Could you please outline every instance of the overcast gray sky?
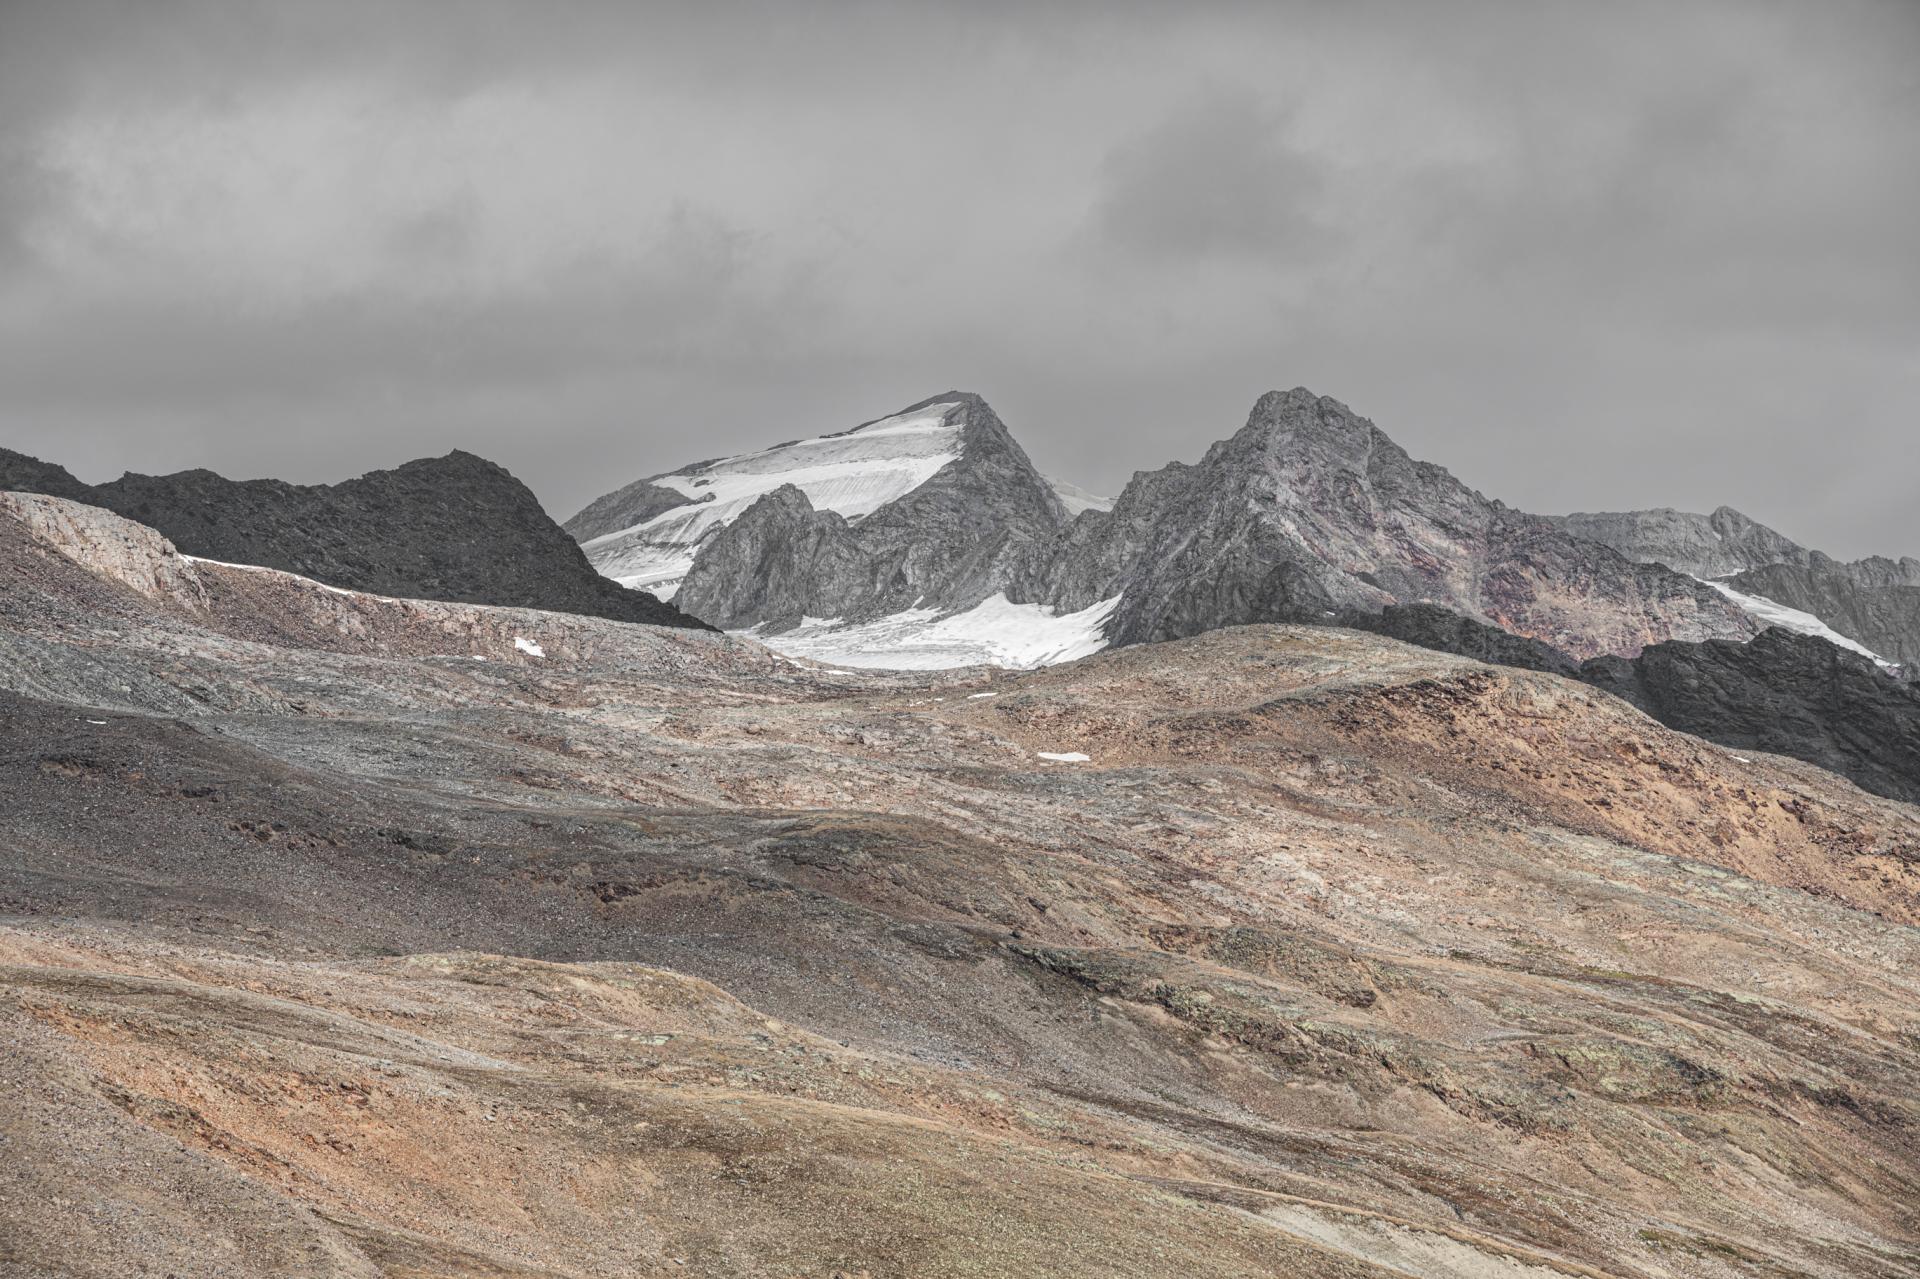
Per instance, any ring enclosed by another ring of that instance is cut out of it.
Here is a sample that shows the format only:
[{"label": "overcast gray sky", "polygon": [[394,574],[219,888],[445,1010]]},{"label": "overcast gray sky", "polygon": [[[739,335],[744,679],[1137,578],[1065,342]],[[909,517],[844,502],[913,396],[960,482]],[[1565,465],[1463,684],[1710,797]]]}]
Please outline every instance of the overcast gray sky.
[{"label": "overcast gray sky", "polygon": [[1539,511],[1728,503],[1832,553],[1920,553],[1920,3],[1728,3],[994,4],[187,3],[0,0],[0,442],[66,464],[86,479],[194,466],[313,482],[465,446],[513,468],[561,519],[615,484],[697,459],[850,425],[953,386],[983,392],[1045,470],[1102,492],[1236,430],[1260,391],[1302,385],[1346,401],[1413,451],[1509,503]]}]

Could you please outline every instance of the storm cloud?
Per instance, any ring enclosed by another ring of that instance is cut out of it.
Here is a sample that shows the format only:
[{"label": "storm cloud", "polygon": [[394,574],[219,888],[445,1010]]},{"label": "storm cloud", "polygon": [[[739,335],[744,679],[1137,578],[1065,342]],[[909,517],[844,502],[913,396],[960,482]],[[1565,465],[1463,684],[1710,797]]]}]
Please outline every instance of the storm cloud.
[{"label": "storm cloud", "polygon": [[1920,390],[1920,7],[1907,3],[1092,5],[205,3],[14,3],[0,6],[0,442],[68,465],[86,479],[191,466],[317,482],[461,446],[497,459],[528,480],[558,517],[622,481],[715,454],[851,425],[953,386],[985,393],[1046,471],[1102,491],[1233,431],[1260,391],[1302,384],[1344,400],[1411,449],[1494,496],[1541,511],[1728,503],[1834,554],[1920,553],[1910,453]]}]

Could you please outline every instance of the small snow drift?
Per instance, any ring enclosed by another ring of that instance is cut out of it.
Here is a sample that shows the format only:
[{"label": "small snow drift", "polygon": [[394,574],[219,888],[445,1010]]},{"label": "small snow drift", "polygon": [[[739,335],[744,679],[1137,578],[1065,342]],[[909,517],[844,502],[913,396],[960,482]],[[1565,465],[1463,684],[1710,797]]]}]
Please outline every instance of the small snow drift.
[{"label": "small snow drift", "polygon": [[1077,752],[1050,752],[1042,751],[1036,753],[1039,758],[1055,762],[1070,763],[1080,763],[1091,762],[1091,757],[1085,753]]},{"label": "small snow drift", "polygon": [[888,669],[944,669],[976,664],[1027,670],[1089,656],[1107,647],[1103,626],[1119,602],[1117,596],[1074,613],[1058,614],[1043,604],[1015,604],[998,592],[975,607],[943,617],[935,609],[914,609],[866,623],[845,625],[837,619],[806,618],[798,628],[765,636],[753,630],[741,632],[782,654],[836,665]]},{"label": "small snow drift", "polygon": [[514,636],[514,648],[521,653],[538,658],[545,658],[544,649],[537,643],[520,636]]}]

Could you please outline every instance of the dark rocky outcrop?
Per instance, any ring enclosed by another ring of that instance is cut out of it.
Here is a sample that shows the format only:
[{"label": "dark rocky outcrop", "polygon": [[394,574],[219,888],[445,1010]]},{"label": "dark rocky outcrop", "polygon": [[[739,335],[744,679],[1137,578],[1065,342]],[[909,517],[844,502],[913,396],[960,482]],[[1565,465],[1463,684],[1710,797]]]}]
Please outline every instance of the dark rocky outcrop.
[{"label": "dark rocky outcrop", "polygon": [[1920,689],[1883,672],[1873,662],[1818,638],[1772,627],[1751,642],[1666,643],[1647,647],[1636,659],[1600,658],[1585,665],[1582,678],[1631,702],[1665,724],[1733,748],[1765,751],[1801,759],[1848,777],[1865,790],[1910,802],[1920,802]]},{"label": "dark rocky outcrop", "polygon": [[1447,652],[1492,664],[1546,672],[1576,679],[1583,677],[1581,664],[1563,652],[1537,639],[1516,635],[1432,604],[1390,605],[1377,614],[1358,612],[1343,614],[1338,623],[1433,650]]},{"label": "dark rocky outcrop", "polygon": [[1108,634],[1116,644],[1165,640],[1228,625],[1297,616],[1308,610],[1376,612],[1393,603],[1433,602],[1581,656],[1636,652],[1645,644],[1672,638],[1746,637],[1758,629],[1738,607],[1700,583],[1656,565],[1635,564],[1611,549],[1571,535],[1554,523],[1486,499],[1437,465],[1414,460],[1382,432],[1335,400],[1298,388],[1261,397],[1242,431],[1212,447],[1197,465],[1177,464],[1135,477],[1108,512],[1087,512],[1075,521],[1048,579],[1049,602],[1071,609],[1120,594]]},{"label": "dark rocky outcrop", "polygon": [[0,448],[0,491],[15,491],[39,493],[71,500],[89,501],[90,486],[80,481],[64,468],[6,448]]},{"label": "dark rocky outcrop", "polygon": [[857,591],[869,564],[842,515],[814,509],[802,490],[788,483],[763,496],[738,519],[718,533],[703,550],[695,572],[683,585],[678,598],[690,608],[706,609],[725,626],[762,625],[778,631],[799,625],[805,616],[820,616],[822,583],[840,582]]},{"label": "dark rocky outcrop", "polygon": [[130,474],[103,485],[81,485],[65,472],[10,453],[3,458],[8,486],[97,505],[159,531],[185,553],[209,559],[282,569],[342,588],[413,598],[534,608],[660,625],[700,626],[704,624],[642,592],[624,588],[596,573],[577,546],[545,513],[532,492],[503,468],[469,453],[459,451],[331,485],[296,485],[274,480],[233,481],[203,469],[162,476]]}]

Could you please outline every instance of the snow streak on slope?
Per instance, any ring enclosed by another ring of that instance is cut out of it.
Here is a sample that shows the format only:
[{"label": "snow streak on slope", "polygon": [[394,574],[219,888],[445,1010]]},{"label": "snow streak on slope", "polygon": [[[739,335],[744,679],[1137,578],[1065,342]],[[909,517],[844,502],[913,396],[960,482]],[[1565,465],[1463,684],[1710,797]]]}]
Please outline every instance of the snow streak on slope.
[{"label": "snow streak on slope", "polygon": [[980,664],[1022,669],[1068,661],[1094,654],[1107,646],[1103,625],[1119,602],[1118,595],[1075,613],[1057,615],[1045,605],[1013,603],[998,593],[969,610],[943,617],[934,609],[914,609],[863,624],[843,625],[836,619],[805,619],[799,628],[763,637],[756,630],[743,632],[782,654],[836,665],[893,669],[941,669]]},{"label": "snow streak on slope", "polygon": [[1070,483],[1050,478],[1046,481],[1064,506],[1069,516],[1076,516],[1085,510],[1111,511],[1114,502],[1113,498],[1099,496]]},{"label": "snow streak on slope", "polygon": [[689,500],[644,522],[585,542],[582,547],[597,570],[627,586],[646,590],[670,601],[690,568],[701,541],[739,516],[763,495],[787,483],[802,489],[815,509],[834,511],[853,521],[911,492],[960,455],[962,423],[950,420],[957,403],[942,403],[836,434],[807,439],[699,465],[652,479],[653,484],[685,494]]},{"label": "snow streak on slope", "polygon": [[1820,637],[1840,647],[1870,658],[1883,667],[1892,669],[1894,665],[1856,641],[1833,630],[1816,616],[1778,603],[1765,597],[1743,593],[1722,581],[1707,580],[1707,584],[1763,622],[1800,633]]}]

